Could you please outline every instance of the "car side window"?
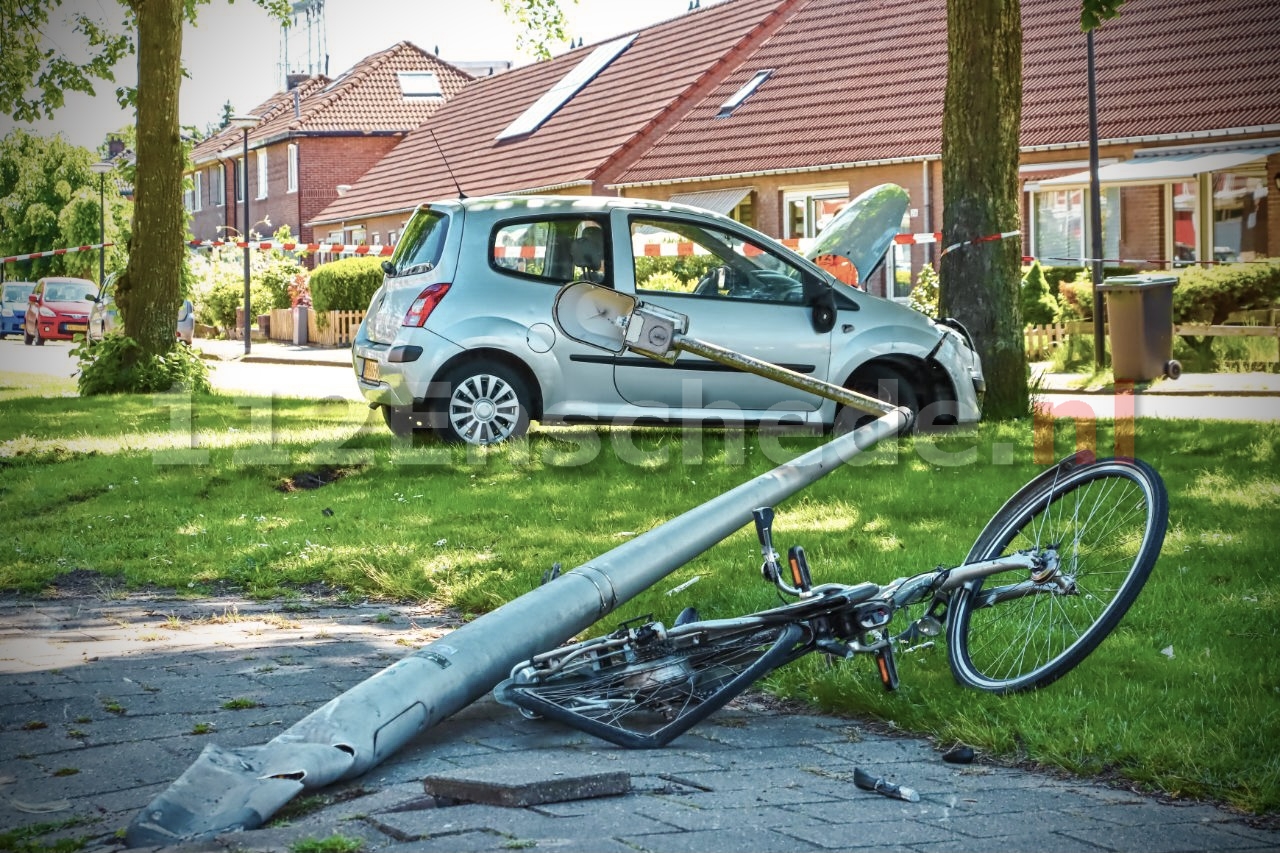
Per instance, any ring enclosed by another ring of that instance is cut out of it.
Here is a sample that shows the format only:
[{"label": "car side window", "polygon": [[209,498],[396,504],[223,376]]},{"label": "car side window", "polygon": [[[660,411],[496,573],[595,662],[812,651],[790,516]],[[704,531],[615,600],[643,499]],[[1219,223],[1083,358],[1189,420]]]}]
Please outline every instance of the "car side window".
[{"label": "car side window", "polygon": [[732,232],[703,223],[642,217],[632,218],[630,229],[635,267],[637,292],[672,293],[714,299],[724,298],[773,303],[799,304],[805,301],[804,272],[762,246]]},{"label": "car side window", "polygon": [[560,285],[572,281],[586,281],[608,285],[612,280],[608,250],[607,228],[603,220],[573,216],[513,220],[494,227],[491,240],[491,265],[500,272]]}]

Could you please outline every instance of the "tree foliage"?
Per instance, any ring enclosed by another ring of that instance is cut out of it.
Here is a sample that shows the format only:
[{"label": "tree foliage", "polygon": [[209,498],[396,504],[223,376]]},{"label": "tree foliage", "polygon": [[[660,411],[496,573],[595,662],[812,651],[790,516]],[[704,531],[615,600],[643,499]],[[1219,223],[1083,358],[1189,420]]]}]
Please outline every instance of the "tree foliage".
[{"label": "tree foliage", "polygon": [[498,0],[505,16],[522,26],[517,36],[516,48],[540,59],[550,59],[552,43],[567,41],[566,28],[567,22],[559,0]]},{"label": "tree foliage", "polygon": [[1089,31],[1098,27],[1106,20],[1118,16],[1120,7],[1125,0],[1081,0],[1082,4],[1081,26],[1083,31]]},{"label": "tree foliage", "polygon": [[[27,252],[98,243],[100,225],[99,176],[89,170],[95,158],[89,150],[70,144],[60,135],[45,139],[16,128],[0,141],[0,255],[23,254]],[[5,271],[8,278],[36,279],[45,275],[72,275],[97,279],[97,252],[83,252],[26,261]],[[103,184],[106,208],[106,233],[108,243],[120,240],[126,230],[125,209],[114,175],[107,175]],[[108,266],[113,269],[122,262],[122,249],[116,248],[108,252]]]}]

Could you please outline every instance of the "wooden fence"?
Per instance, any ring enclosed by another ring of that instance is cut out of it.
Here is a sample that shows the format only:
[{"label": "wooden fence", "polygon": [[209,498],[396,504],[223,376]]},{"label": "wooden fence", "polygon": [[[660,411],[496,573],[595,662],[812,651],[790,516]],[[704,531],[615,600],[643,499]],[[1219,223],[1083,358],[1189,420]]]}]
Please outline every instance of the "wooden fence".
[{"label": "wooden fence", "polygon": [[[1034,360],[1048,358],[1057,347],[1064,343],[1068,335],[1086,335],[1091,337],[1094,333],[1093,321],[1074,321],[1074,322],[1025,327],[1024,336],[1028,357]],[[1276,312],[1269,312],[1270,325],[1194,324],[1173,324],[1173,334],[1180,336],[1209,337],[1267,337],[1276,339],[1278,354],[1280,358],[1280,328],[1276,324]]]},{"label": "wooden fence", "polygon": [[[323,312],[325,320],[323,327],[319,321],[321,312],[307,310],[308,317],[307,344],[314,346],[350,346],[357,330],[365,315],[365,311],[335,311]],[[273,309],[270,314],[269,339],[292,343],[294,336],[294,309]]]}]

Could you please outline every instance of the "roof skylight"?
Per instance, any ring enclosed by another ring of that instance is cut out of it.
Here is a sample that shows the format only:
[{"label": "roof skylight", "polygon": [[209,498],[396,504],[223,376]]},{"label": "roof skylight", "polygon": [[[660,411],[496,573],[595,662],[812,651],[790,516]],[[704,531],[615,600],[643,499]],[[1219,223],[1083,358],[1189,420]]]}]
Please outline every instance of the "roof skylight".
[{"label": "roof skylight", "polygon": [[526,135],[534,132],[631,44],[638,34],[632,34],[598,46],[508,126],[495,138],[499,141]]},{"label": "roof skylight", "polygon": [[397,76],[403,97],[410,98],[444,97],[438,77],[434,72],[424,71],[414,71],[412,72],[398,72]]},{"label": "roof skylight", "polygon": [[749,97],[753,94],[756,90],[772,73],[774,69],[766,69],[757,72],[754,76],[721,105],[716,118],[728,117]]}]

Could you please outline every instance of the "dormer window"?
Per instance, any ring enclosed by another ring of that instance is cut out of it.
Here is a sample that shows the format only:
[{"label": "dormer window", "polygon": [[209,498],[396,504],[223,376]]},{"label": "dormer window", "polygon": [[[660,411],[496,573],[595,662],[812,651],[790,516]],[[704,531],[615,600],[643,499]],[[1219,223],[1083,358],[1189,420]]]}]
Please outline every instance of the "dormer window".
[{"label": "dormer window", "polygon": [[721,105],[716,118],[722,118],[730,116],[745,100],[751,96],[772,73],[774,69],[766,69],[757,72],[754,76]]},{"label": "dormer window", "polygon": [[406,99],[429,98],[443,98],[443,94],[438,77],[434,72],[425,72],[399,72],[397,76],[402,94]]}]

